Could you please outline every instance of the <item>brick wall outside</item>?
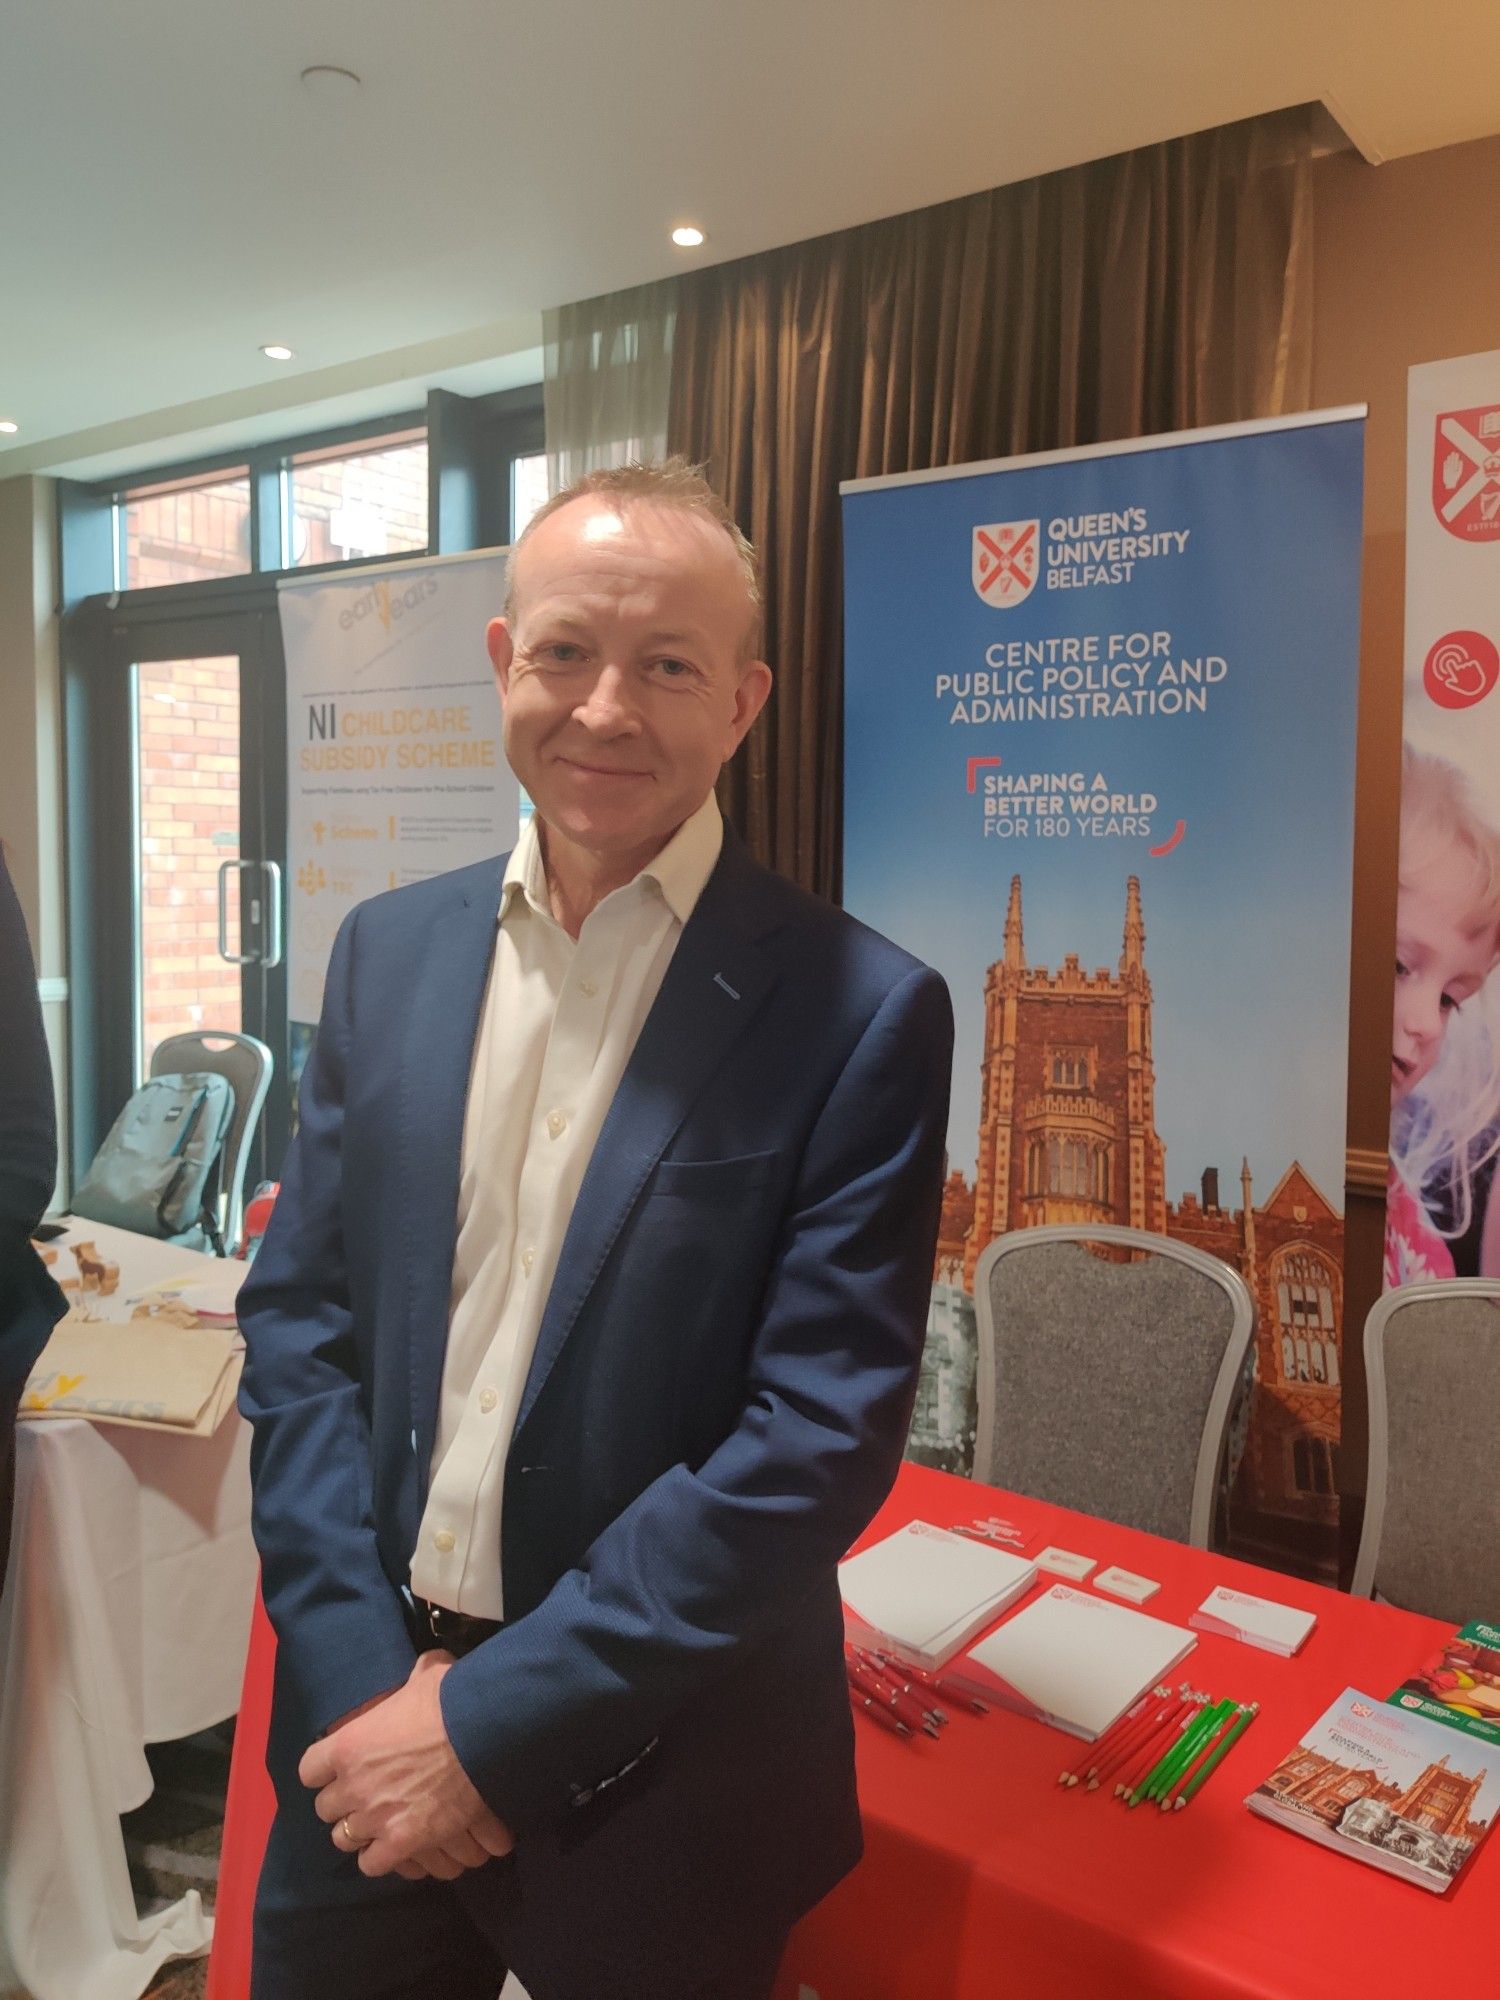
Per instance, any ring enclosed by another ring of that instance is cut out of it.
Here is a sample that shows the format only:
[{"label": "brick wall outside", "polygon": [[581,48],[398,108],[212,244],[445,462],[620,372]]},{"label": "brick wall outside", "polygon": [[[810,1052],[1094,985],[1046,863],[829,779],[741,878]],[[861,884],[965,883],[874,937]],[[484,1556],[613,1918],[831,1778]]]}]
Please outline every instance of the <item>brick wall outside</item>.
[{"label": "brick wall outside", "polygon": [[[361,555],[401,555],[425,550],[428,540],[427,479],[427,446],[425,438],[407,445],[362,457],[319,460],[292,467],[292,506],[295,519],[307,536],[304,544],[291,552],[297,566],[309,566]],[[336,542],[332,537],[342,515],[346,533],[363,515],[375,530],[366,541]]]},{"label": "brick wall outside", "polygon": [[[218,955],[217,874],[221,862],[239,856],[239,684],[236,658],[151,663],[138,668],[139,785],[141,856],[143,1050],[147,1066],[152,1049],[168,1034],[206,1027],[238,1031],[241,1025],[240,972]],[[238,950],[237,890],[231,882],[229,946]]]},{"label": "brick wall outside", "polygon": [[147,494],[126,503],[126,587],[149,587],[250,571],[250,492],[248,476],[160,494]]},{"label": "brick wall outside", "polygon": [[[294,566],[309,566],[364,555],[402,555],[424,550],[428,541],[426,437],[398,447],[294,465],[291,472],[296,548],[290,552]],[[249,572],[250,562],[250,486],[247,474],[159,493],[146,491],[126,501],[126,587],[139,588]],[[342,542],[333,538],[340,529],[359,538]]]},{"label": "brick wall outside", "polygon": [[[219,957],[217,924],[218,868],[239,855],[239,678],[236,658],[145,663],[137,668],[141,870],[143,1062],[166,1035],[204,1027],[237,1030],[241,1027],[240,970]],[[424,548],[428,539],[426,437],[393,449],[295,466],[292,477],[297,515],[307,528],[302,564],[341,560],[354,553],[405,553]],[[249,481],[231,476],[195,487],[141,495],[126,502],[127,586],[136,588],[249,571]],[[380,549],[336,543],[332,533],[362,516]],[[229,949],[239,949],[238,882],[230,880]]]}]

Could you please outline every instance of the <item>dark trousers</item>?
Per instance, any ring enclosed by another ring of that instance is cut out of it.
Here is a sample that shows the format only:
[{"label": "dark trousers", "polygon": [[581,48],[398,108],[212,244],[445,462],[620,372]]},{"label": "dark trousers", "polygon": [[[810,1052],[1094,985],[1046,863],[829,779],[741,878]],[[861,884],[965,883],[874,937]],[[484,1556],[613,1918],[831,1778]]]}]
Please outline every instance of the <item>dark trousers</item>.
[{"label": "dark trousers", "polygon": [[[369,1885],[370,1895],[332,1905],[292,1909],[256,1908],[251,2000],[412,2000],[495,2000],[508,1972],[500,1948],[470,1915],[455,1885],[435,1881],[410,1884],[394,1876]],[[531,1980],[529,2000],[769,2000],[787,1939],[780,1936],[703,1983],[674,1984],[669,1966],[645,1989],[637,1985],[562,1992]]]}]

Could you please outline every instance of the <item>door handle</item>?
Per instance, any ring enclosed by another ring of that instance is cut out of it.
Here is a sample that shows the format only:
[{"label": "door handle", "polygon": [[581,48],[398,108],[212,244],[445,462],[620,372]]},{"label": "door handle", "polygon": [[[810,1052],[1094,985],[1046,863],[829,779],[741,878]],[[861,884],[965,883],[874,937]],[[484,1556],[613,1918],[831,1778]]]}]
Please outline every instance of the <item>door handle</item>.
[{"label": "door handle", "polygon": [[261,935],[262,942],[261,963],[268,970],[280,964],[283,953],[282,922],[282,870],[275,860],[267,860],[260,863],[265,883],[268,914]]},{"label": "door handle", "polygon": [[[228,878],[231,871],[240,872],[258,865],[247,859],[228,859],[221,863],[218,870],[218,948],[221,958],[230,964],[243,965],[254,962],[257,953],[233,953],[228,948],[228,927],[227,894]],[[244,940],[242,923],[241,944]]]}]

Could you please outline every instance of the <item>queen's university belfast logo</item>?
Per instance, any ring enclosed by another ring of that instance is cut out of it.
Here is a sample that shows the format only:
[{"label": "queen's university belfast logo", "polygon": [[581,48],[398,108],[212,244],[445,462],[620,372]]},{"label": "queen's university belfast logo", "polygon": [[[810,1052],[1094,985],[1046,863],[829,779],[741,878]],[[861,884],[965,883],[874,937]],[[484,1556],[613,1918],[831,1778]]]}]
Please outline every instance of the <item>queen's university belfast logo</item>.
[{"label": "queen's university belfast logo", "polygon": [[1040,520],[1033,519],[973,526],[971,580],[975,591],[983,601],[997,608],[1013,608],[1031,594],[1039,569]]}]

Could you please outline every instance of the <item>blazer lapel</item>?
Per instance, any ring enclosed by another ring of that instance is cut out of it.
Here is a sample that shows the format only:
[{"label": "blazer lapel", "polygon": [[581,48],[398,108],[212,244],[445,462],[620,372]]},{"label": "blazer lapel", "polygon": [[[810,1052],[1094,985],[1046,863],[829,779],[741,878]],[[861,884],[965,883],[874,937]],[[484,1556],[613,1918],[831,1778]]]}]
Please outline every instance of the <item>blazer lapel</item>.
[{"label": "blazer lapel", "polygon": [[753,1017],[779,973],[757,944],[755,871],[727,826],[724,852],[685,928],[605,1119],[576,1200],[538,1336],[513,1435],[520,1433],[643,1185],[699,1095]]},{"label": "blazer lapel", "polygon": [[472,886],[434,922],[413,992],[390,996],[392,1005],[407,1010],[406,1043],[402,1067],[399,1121],[403,1213],[396,1226],[404,1249],[412,1416],[420,1489],[425,1495],[434,1437],[447,1332],[457,1221],[462,1143],[469,1079],[482,1003],[495,943],[500,889],[506,857],[500,857],[492,875],[476,869]]}]

